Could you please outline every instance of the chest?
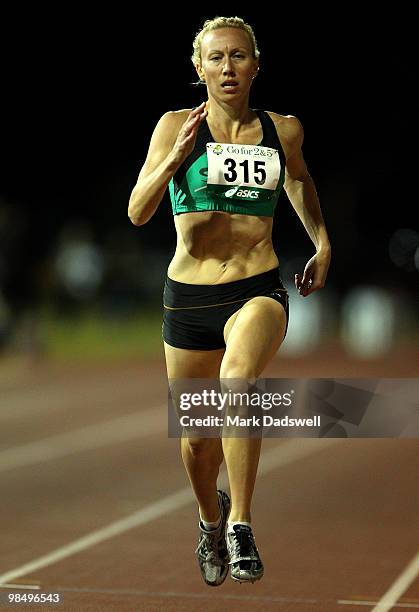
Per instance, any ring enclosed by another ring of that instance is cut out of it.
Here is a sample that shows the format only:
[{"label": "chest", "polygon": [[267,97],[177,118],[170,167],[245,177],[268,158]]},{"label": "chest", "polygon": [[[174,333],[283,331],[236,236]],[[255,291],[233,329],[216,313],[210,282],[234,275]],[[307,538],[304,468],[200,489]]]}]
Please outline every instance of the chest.
[{"label": "chest", "polygon": [[264,134],[260,121],[257,120],[248,126],[241,128],[239,132],[235,133],[228,133],[210,122],[207,122],[208,130],[212,140],[219,143],[251,144],[258,144],[262,142]]}]

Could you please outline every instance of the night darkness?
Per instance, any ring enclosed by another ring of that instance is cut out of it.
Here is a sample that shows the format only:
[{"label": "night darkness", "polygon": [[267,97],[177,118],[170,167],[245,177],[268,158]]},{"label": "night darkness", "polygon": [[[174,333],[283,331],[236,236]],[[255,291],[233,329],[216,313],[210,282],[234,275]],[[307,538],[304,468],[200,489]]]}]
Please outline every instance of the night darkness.
[{"label": "night darkness", "polygon": [[[174,246],[174,233],[168,196],[150,223],[140,229],[130,225],[127,215],[128,198],[144,159],[153,128],[163,112],[198,105],[204,98],[205,90],[189,85],[196,78],[190,58],[193,37],[205,18],[226,13],[216,9],[207,15],[189,11],[181,21],[175,13],[159,19],[109,13],[90,18],[80,15],[51,15],[49,27],[38,14],[33,25],[29,15],[23,25],[13,18],[10,22],[3,99],[3,168],[0,195],[2,202],[13,209],[13,222],[2,244],[11,269],[28,278],[54,253],[57,236],[68,223],[82,219],[90,225],[94,242],[104,247],[115,232],[141,245],[142,250],[160,251],[169,262]],[[417,124],[414,105],[417,80],[410,38],[405,26],[373,18],[370,24],[342,13],[312,21],[311,15],[255,14],[234,10],[253,25],[261,53],[261,65],[250,106],[298,116],[305,129],[304,155],[317,187],[333,248],[333,261],[328,280],[337,291],[345,291],[356,282],[383,285],[409,293],[417,291],[419,272],[410,264],[399,268],[389,258],[389,239],[399,227],[418,231],[417,203],[413,185],[416,177]],[[311,255],[311,244],[284,193],[278,203],[274,239],[281,258]],[[8,284],[12,294],[17,283]]]}]

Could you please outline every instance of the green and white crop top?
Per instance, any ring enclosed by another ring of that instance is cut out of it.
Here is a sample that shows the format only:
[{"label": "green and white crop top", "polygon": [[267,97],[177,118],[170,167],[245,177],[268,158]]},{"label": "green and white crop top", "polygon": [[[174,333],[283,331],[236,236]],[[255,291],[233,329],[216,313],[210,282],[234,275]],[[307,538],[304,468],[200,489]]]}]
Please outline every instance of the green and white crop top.
[{"label": "green and white crop top", "polygon": [[285,156],[276,131],[274,123],[270,116],[264,110],[255,110],[261,122],[263,133],[262,142],[258,145],[219,143],[215,142],[211,134],[206,120],[200,124],[194,149],[175,173],[169,184],[169,191],[174,215],[188,212],[207,211],[222,211],[232,213],[273,217],[279,194],[284,184],[285,170]]}]

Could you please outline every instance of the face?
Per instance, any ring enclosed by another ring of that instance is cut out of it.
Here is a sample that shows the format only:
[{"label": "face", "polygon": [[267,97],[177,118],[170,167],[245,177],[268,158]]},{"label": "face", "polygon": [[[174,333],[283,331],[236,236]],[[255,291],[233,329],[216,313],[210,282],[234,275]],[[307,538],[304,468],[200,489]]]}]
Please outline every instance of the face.
[{"label": "face", "polygon": [[258,66],[258,60],[254,59],[251,42],[246,32],[237,28],[221,28],[205,33],[201,43],[201,59],[202,65],[196,67],[199,77],[206,82],[210,94],[227,98],[249,92],[252,81],[257,72]]}]

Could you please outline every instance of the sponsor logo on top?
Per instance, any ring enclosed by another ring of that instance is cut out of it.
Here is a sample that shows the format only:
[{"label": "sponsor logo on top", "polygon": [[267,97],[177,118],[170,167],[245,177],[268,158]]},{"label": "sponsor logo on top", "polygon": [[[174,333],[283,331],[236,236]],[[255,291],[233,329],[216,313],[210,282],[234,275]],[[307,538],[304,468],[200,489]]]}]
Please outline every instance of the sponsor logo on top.
[{"label": "sponsor logo on top", "polygon": [[223,149],[221,145],[219,144],[218,144],[211,150],[217,155],[219,155],[223,153]]}]

